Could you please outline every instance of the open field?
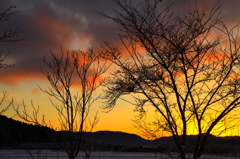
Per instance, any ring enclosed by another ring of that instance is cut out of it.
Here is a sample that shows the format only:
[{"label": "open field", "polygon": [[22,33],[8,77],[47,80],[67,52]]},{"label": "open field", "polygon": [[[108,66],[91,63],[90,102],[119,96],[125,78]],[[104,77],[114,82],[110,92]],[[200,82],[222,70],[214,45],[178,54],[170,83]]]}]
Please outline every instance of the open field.
[{"label": "open field", "polygon": [[[102,152],[96,151],[91,153],[91,159],[168,159],[172,158],[170,157],[166,154],[157,153],[156,156],[157,156],[156,158],[154,153],[142,153],[124,152]],[[34,159],[66,159],[68,158],[65,152],[61,151],[43,150],[31,150],[31,154],[33,155]],[[29,154],[24,150],[0,150],[0,158],[5,159],[26,159],[31,158]],[[208,155],[206,154],[201,157],[201,159],[240,159],[240,156],[234,156],[228,155],[229,156],[222,155],[224,156],[218,155]],[[84,159],[85,154],[83,153],[85,152],[80,152],[78,158],[80,159]],[[179,158],[175,157],[175,159]]]}]

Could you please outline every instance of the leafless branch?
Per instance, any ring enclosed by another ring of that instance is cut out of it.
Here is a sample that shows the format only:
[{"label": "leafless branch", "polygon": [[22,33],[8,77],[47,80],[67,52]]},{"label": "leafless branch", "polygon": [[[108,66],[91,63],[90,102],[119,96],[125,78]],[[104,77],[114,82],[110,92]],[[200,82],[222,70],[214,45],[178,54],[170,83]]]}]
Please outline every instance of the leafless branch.
[{"label": "leafless branch", "polygon": [[[141,2],[137,5],[133,5],[130,1],[124,0],[114,0],[117,8],[112,16],[102,12],[98,12],[101,16],[112,20],[117,24],[119,31],[118,37],[130,58],[124,60],[123,50],[108,42],[104,42],[102,54],[104,58],[112,62],[117,66],[117,70],[111,74],[104,86],[106,87],[103,98],[106,99],[106,103],[103,107],[106,111],[111,110],[116,105],[116,101],[126,95],[133,96],[134,103],[131,101],[142,116],[145,112],[145,106],[150,105],[155,109],[159,117],[155,122],[160,123],[158,128],[172,134],[181,159],[186,159],[186,140],[189,128],[192,123],[196,123],[197,139],[193,156],[193,159],[199,158],[204,150],[208,137],[218,126],[221,120],[229,115],[233,115],[235,109],[239,107],[240,98],[239,71],[240,46],[237,40],[238,36],[238,24],[230,30],[225,24],[221,15],[221,6],[218,1],[212,8],[204,7],[200,10],[197,3],[194,9],[188,8],[183,15],[175,15],[171,10],[171,3],[162,9],[158,7],[159,1],[153,3],[148,0]],[[147,134],[152,131],[144,122],[138,121],[141,129]],[[219,31],[220,35],[212,35],[212,31]],[[141,47],[141,52],[136,48]]]}]

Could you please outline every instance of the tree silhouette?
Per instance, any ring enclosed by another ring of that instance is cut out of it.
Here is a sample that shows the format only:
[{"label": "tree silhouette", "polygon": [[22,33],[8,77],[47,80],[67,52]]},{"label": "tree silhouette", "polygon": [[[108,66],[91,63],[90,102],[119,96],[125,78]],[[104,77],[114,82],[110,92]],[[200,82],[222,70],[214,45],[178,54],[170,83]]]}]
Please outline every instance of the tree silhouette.
[{"label": "tree silhouette", "polygon": [[[163,9],[158,8],[159,1],[154,1],[146,0],[136,5],[126,0],[114,0],[115,3],[119,10],[114,10],[115,15],[109,15],[100,11],[99,13],[102,17],[111,19],[116,23],[119,30],[118,36],[129,56],[126,60],[123,55],[123,50],[108,42],[104,42],[102,54],[104,58],[114,63],[118,68],[111,75],[105,84],[106,88],[105,93],[103,97],[106,101],[107,105],[102,107],[106,110],[111,110],[115,105],[117,100],[121,98],[125,95],[130,95],[134,101],[128,101],[136,106],[136,110],[140,112],[140,117],[146,116],[146,106],[152,106],[155,110],[158,116],[154,124],[160,129],[171,134],[173,136],[180,159],[186,159],[186,138],[194,122],[194,128],[197,133],[197,140],[194,146],[195,148],[192,158],[195,159],[199,158],[202,154],[210,133],[221,127],[221,121],[225,118],[234,119],[234,110],[239,107],[240,97],[239,73],[240,49],[237,39],[239,34],[235,34],[238,26],[231,29],[227,28],[220,15],[222,6],[218,3],[211,8],[198,9],[197,4],[195,9],[188,9],[181,15],[175,15],[171,10],[171,4],[169,4]],[[141,47],[141,53],[137,48]],[[214,31],[218,33],[217,35],[213,34]]]},{"label": "tree silhouette", "polygon": [[[64,136],[59,136],[55,134],[55,132],[49,134],[54,142],[56,142],[67,154],[70,159],[76,158],[80,149],[82,140],[82,135],[83,131],[91,131],[98,122],[99,118],[96,113],[92,121],[88,120],[88,116],[91,108],[93,104],[98,98],[93,95],[96,90],[103,82],[101,78],[103,73],[107,72],[108,65],[105,60],[100,60],[100,54],[93,51],[93,49],[89,49],[85,51],[73,51],[71,54],[69,51],[65,52],[62,51],[60,55],[55,54],[51,52],[51,59],[49,62],[47,58],[43,58],[43,60],[48,67],[48,69],[43,71],[43,73],[47,79],[50,85],[47,89],[40,88],[43,92],[47,93],[51,97],[52,97],[57,101],[51,100],[52,106],[54,107],[58,115],[58,119],[60,127],[56,128],[55,126],[50,123],[46,123],[43,118],[42,124],[38,119],[38,113],[39,107],[35,107],[32,103],[33,113],[28,113],[25,103],[23,103],[23,112],[17,106],[15,109],[19,116],[25,121],[45,126],[62,131]],[[77,92],[74,92],[73,87],[77,88]],[[88,130],[85,129],[88,127]]]},{"label": "tree silhouette", "polygon": [[[3,34],[1,35],[0,36],[0,42],[13,42],[24,41],[24,39],[18,37],[19,33],[22,33],[22,31],[17,28],[14,30],[4,30]],[[3,22],[9,20],[10,17],[20,12],[19,10],[15,11],[11,11],[17,6],[12,6],[10,7],[4,11],[5,12],[0,13],[0,22]],[[6,57],[10,54],[8,53],[4,55],[2,50],[1,52],[0,50],[0,69],[4,69],[7,68],[12,67],[15,65],[13,64],[9,64],[5,63],[6,59]],[[9,109],[13,102],[13,98],[5,107],[0,110],[0,115],[1,115],[6,111]],[[2,108],[2,106],[4,102],[8,97],[8,96],[7,92],[3,92],[3,95],[1,99],[0,100],[0,105]],[[3,78],[2,76],[1,78]]]}]

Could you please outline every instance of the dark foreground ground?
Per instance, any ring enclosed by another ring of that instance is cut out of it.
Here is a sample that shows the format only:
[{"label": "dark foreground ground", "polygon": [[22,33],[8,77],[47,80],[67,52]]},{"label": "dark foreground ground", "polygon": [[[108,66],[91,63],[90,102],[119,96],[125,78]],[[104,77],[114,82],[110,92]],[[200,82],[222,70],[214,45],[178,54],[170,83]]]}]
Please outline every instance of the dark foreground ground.
[{"label": "dark foreground ground", "polygon": [[[123,152],[111,152],[109,151],[105,152],[99,151],[95,151],[91,153],[91,159],[170,159],[171,157],[167,154],[157,153],[155,158],[155,153],[143,153]],[[62,151],[42,150],[30,150],[30,152],[34,158],[39,159],[67,159],[67,157],[66,153]],[[0,158],[3,159],[24,159],[31,158],[29,154],[24,150],[0,150]],[[230,156],[224,155],[226,156],[216,155],[208,155],[206,154],[201,157],[201,159],[240,159],[240,156]],[[85,154],[84,152],[80,152],[78,157],[79,159],[83,159],[85,158]],[[178,159],[177,155],[173,158]],[[174,156],[174,152],[170,155]],[[190,153],[189,156],[190,158]]]}]

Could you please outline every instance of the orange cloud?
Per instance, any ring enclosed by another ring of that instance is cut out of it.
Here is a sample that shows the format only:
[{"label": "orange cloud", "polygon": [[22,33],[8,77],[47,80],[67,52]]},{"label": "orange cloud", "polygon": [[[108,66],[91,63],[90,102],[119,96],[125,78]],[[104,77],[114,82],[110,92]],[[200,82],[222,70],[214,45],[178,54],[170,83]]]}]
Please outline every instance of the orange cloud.
[{"label": "orange cloud", "polygon": [[37,72],[25,71],[19,71],[18,69],[10,68],[13,70],[7,69],[9,70],[3,70],[6,72],[1,73],[4,78],[0,78],[0,83],[11,86],[15,86],[22,82],[32,83],[37,80],[38,81],[42,81],[44,80],[43,76],[44,77],[41,73],[41,71]]},{"label": "orange cloud", "polygon": [[41,88],[37,88],[33,89],[31,93],[34,95],[39,95],[43,92],[39,89]]}]

